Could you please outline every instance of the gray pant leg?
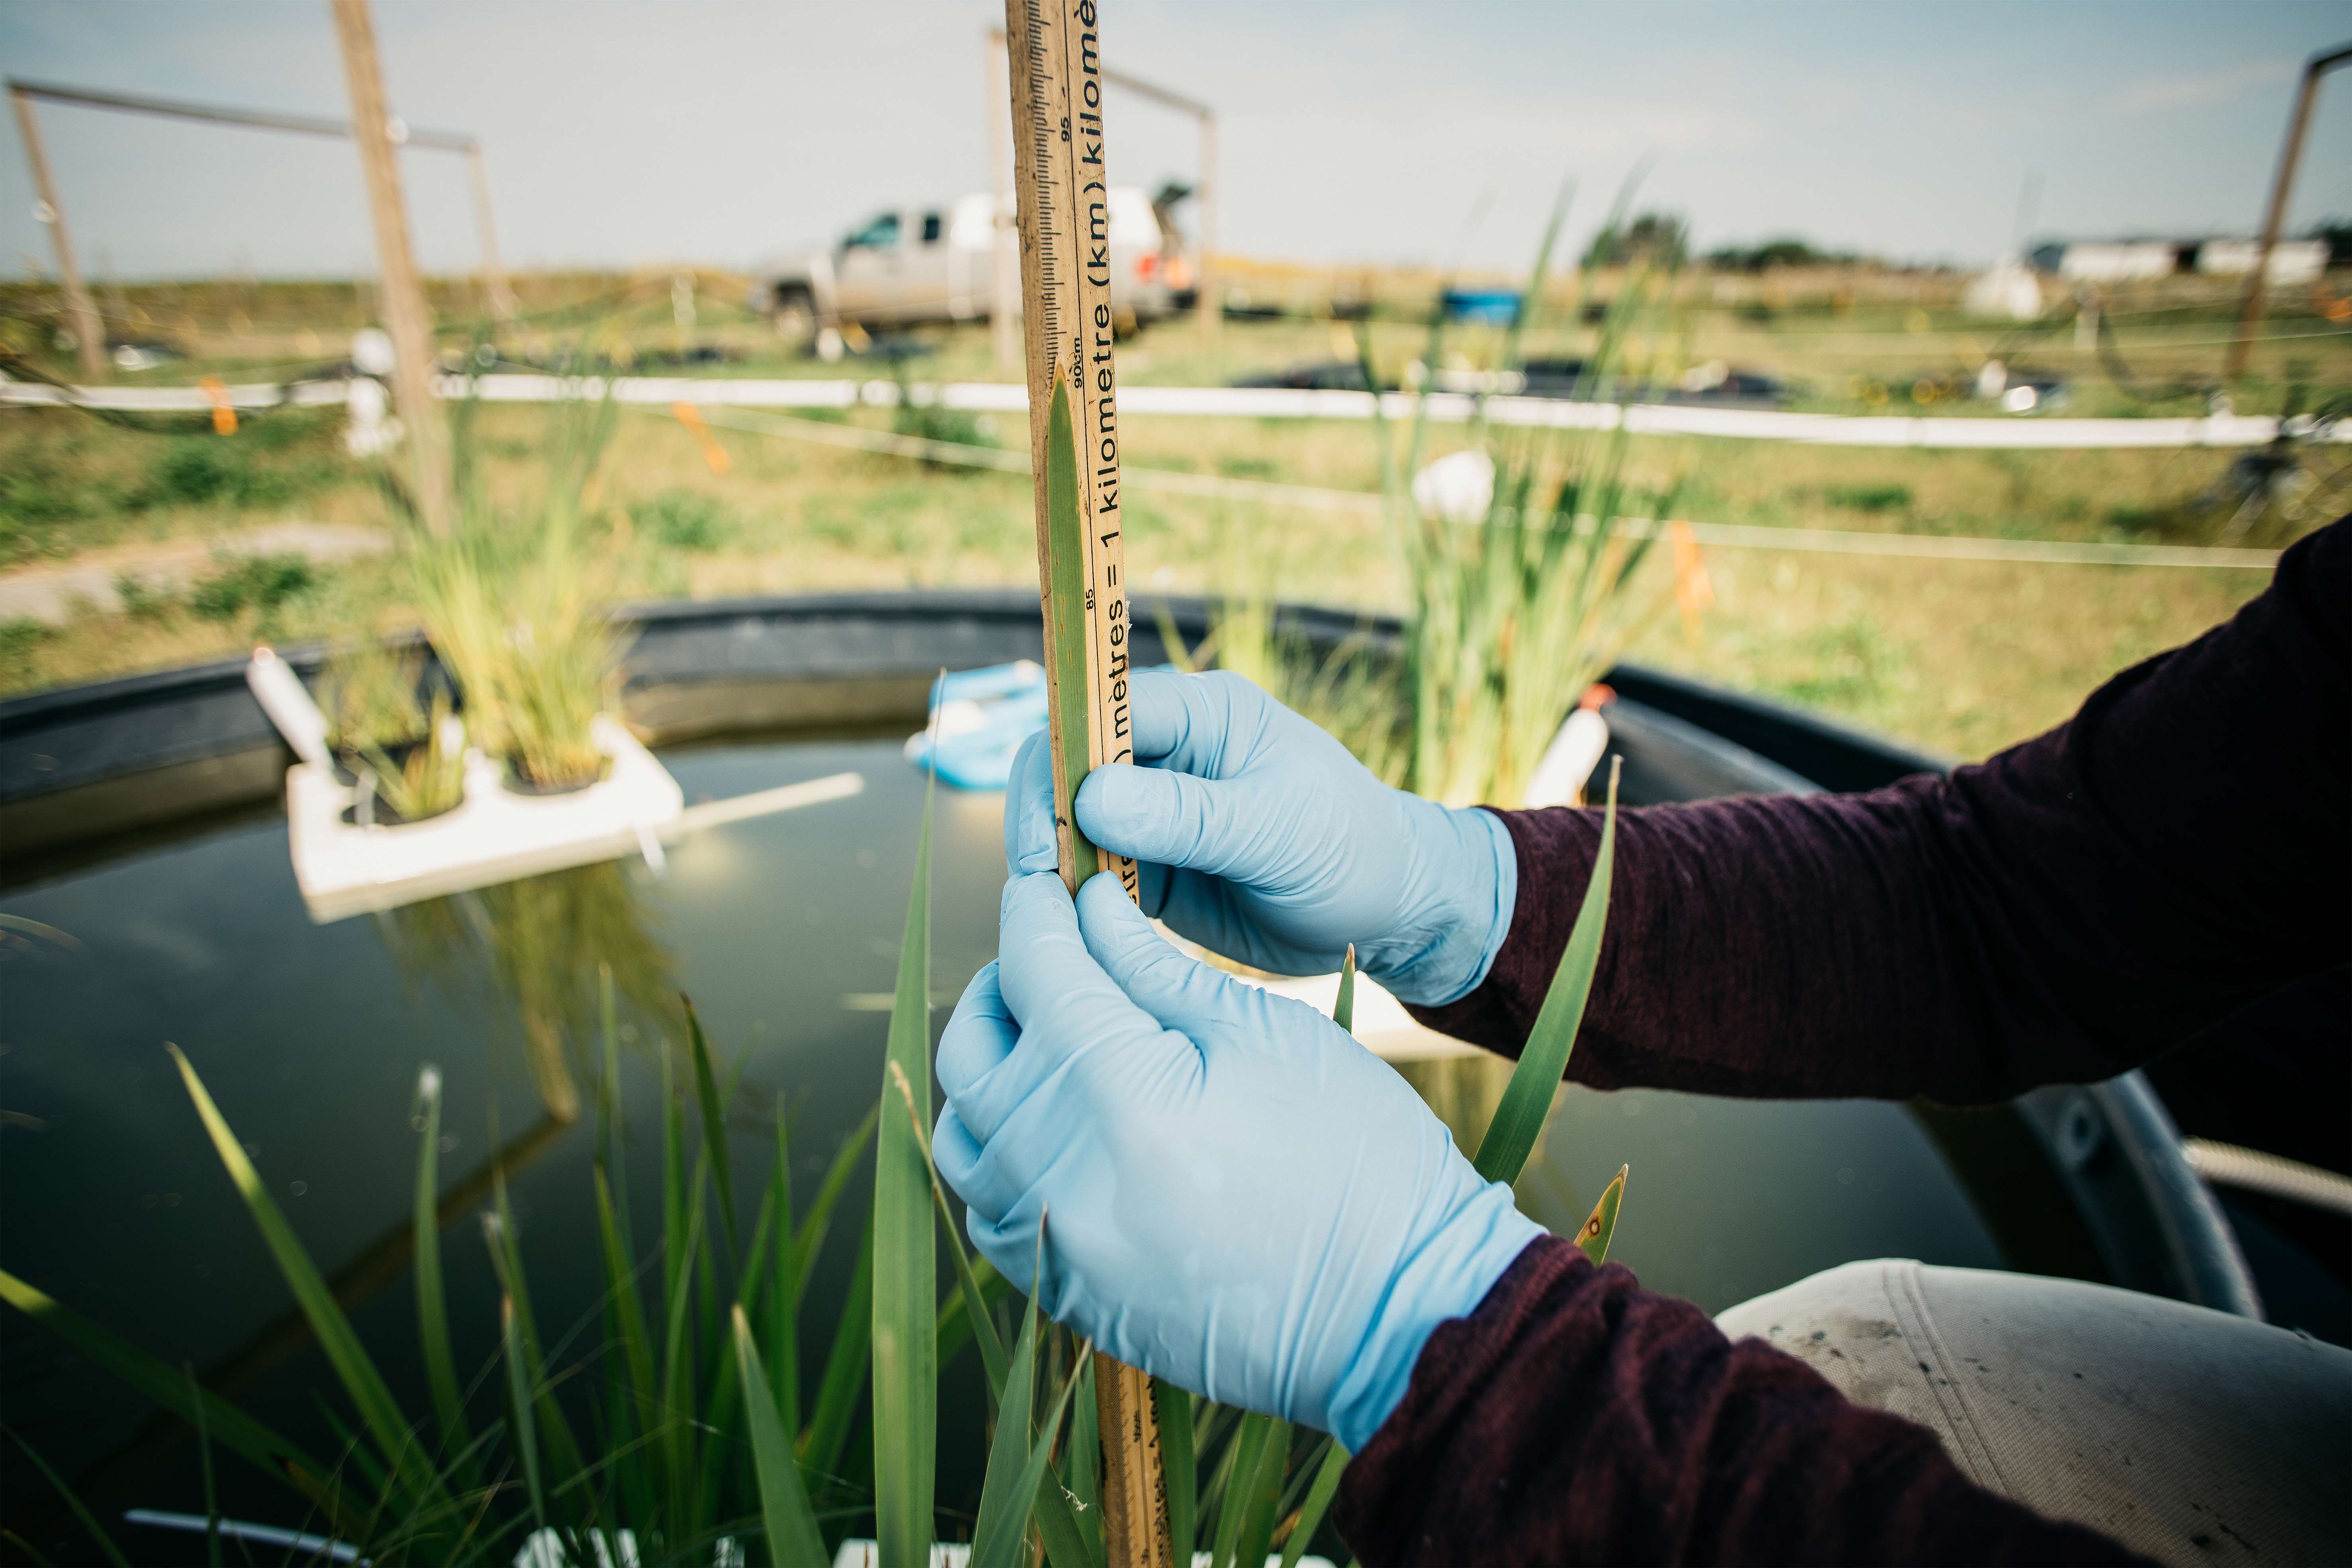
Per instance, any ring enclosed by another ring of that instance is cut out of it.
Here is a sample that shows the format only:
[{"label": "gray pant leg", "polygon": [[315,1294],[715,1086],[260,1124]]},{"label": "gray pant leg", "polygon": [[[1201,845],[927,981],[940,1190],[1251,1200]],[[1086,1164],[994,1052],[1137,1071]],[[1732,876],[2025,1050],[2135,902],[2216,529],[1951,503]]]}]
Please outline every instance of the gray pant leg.
[{"label": "gray pant leg", "polygon": [[2084,1524],[2163,1563],[2182,1564],[2352,1563],[2352,1352],[2293,1331],[2168,1300],[2070,1280],[1875,1259],[1845,1265],[1727,1310],[1717,1321],[1731,1338],[1758,1337],[1804,1360],[1856,1403],[1896,1414],[1936,1431],[1954,1462],[1977,1483],[2051,1517]]}]

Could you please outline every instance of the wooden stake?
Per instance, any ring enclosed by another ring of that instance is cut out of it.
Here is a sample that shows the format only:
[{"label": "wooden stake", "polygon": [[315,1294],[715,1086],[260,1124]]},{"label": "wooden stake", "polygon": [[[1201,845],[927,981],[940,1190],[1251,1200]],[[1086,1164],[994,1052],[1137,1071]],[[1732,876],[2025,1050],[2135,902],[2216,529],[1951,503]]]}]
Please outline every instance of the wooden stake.
[{"label": "wooden stake", "polygon": [[394,350],[394,392],[412,458],[416,504],[428,532],[444,538],[454,529],[455,510],[447,433],[431,388],[434,371],[432,320],[414,258],[389,110],[384,99],[369,0],[332,0],[352,105],[353,136],[360,148],[379,261],[382,314]]},{"label": "wooden stake", "polygon": [[45,223],[49,228],[58,265],[65,305],[74,323],[78,359],[84,382],[95,384],[107,379],[104,331],[100,316],[80,274],[72,248],[62,208],[30,97],[12,84],[11,98]]},{"label": "wooden stake", "polygon": [[[1108,239],[1108,183],[1103,153],[1101,64],[1097,1],[1005,0],[1028,398],[1055,764],[1057,842],[1062,877],[1073,889],[1097,864],[1117,873],[1131,898],[1139,889],[1133,862],[1098,853],[1076,833],[1068,805],[1086,771],[1133,756],[1129,696],[1127,586],[1124,573]],[[1149,1375],[1098,1353],[1094,1373],[1107,1479],[1102,1500],[1105,1545],[1110,1568],[1175,1568],[1157,1417]]]}]

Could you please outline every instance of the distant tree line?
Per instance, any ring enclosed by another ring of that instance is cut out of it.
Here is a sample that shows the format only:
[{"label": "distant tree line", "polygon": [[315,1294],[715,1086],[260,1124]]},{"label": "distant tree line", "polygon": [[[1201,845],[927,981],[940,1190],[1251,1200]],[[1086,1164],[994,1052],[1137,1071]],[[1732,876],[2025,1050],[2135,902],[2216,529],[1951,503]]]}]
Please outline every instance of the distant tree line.
[{"label": "distant tree line", "polygon": [[1703,260],[1716,269],[1758,273],[1775,268],[1856,264],[1864,258],[1856,252],[1823,250],[1800,237],[1779,237],[1750,246],[1729,245],[1708,251]]},{"label": "distant tree line", "polygon": [[[1691,258],[1687,219],[1678,214],[1655,210],[1641,213],[1624,223],[1602,228],[1591,240],[1582,262],[1588,268],[1632,265],[1679,266]],[[1707,267],[1722,271],[1759,273],[1779,268],[1856,265],[1866,258],[1855,251],[1821,249],[1803,237],[1784,235],[1749,245],[1726,245],[1709,250],[1698,258]],[[2307,237],[2327,242],[2330,266],[2352,265],[2352,216],[2326,218],[2310,228]]]},{"label": "distant tree line", "polygon": [[[1644,263],[1665,266],[1680,265],[1691,258],[1687,220],[1679,214],[1648,210],[1620,225],[1605,227],[1592,239],[1582,262],[1588,268]],[[1853,264],[1863,259],[1856,252],[1821,249],[1804,238],[1783,235],[1748,246],[1727,245],[1706,252],[1700,259],[1707,266],[1719,270],[1759,273],[1772,268]]]}]

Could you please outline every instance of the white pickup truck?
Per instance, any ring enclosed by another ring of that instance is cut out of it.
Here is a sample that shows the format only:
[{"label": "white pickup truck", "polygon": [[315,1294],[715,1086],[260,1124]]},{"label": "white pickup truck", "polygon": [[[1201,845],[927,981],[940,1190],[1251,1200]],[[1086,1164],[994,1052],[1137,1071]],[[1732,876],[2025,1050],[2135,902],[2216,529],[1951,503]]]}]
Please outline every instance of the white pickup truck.
[{"label": "white pickup truck", "polygon": [[[997,247],[993,199],[974,194],[940,206],[883,211],[828,249],[793,250],[767,258],[755,267],[749,303],[791,342],[825,348],[837,344],[839,330],[989,319],[996,302],[994,269],[1001,253],[1012,268],[1019,264],[1009,237],[1002,253]],[[1147,322],[1181,310],[1192,284],[1192,267],[1179,236],[1140,187],[1113,187],[1109,193],[1112,299],[1122,317]]]}]

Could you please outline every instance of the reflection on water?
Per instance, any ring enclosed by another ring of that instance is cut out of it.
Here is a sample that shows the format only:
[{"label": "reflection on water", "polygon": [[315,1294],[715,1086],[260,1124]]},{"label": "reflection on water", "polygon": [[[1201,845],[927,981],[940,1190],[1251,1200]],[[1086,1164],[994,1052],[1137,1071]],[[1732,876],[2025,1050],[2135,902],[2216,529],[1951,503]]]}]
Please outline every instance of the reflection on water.
[{"label": "reflection on water", "polygon": [[627,864],[604,862],[398,908],[373,917],[387,948],[410,981],[436,984],[462,1004],[497,999],[513,1011],[524,1064],[546,1114],[566,1125],[579,1119],[582,1107],[577,1074],[590,1067],[587,1051],[601,1029],[602,974],[609,973],[619,1000],[663,1032],[679,1014],[675,964],[654,927],[655,916]]}]

